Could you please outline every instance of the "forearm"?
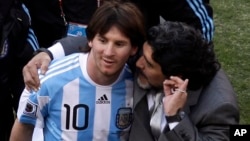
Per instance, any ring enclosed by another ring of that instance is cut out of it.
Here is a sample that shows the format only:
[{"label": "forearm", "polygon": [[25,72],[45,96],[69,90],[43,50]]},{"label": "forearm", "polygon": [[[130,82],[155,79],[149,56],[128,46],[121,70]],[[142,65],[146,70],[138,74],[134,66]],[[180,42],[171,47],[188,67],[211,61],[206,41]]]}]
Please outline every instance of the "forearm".
[{"label": "forearm", "polygon": [[84,37],[66,37],[64,38],[63,38],[59,40],[52,46],[47,49],[51,52],[51,53],[53,57],[52,59],[51,57],[51,60],[60,58],[73,53],[80,52],[80,48],[85,47],[87,43],[87,39]]},{"label": "forearm", "polygon": [[80,52],[80,48],[83,47],[85,47],[87,43],[87,41],[86,37],[65,37],[67,38],[63,38],[57,41],[60,42],[62,44],[64,51],[65,55],[68,55],[73,53]]},{"label": "forearm", "polygon": [[13,126],[10,138],[10,141],[31,141],[32,139],[32,137],[34,126],[32,125],[22,123],[21,124],[18,120],[17,118]]}]

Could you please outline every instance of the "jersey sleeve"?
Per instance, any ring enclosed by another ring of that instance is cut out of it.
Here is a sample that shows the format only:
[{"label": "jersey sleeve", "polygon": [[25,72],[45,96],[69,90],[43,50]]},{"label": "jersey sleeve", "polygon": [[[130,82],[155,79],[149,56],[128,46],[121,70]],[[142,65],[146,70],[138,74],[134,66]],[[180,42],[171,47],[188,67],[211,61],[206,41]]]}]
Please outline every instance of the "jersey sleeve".
[{"label": "jersey sleeve", "polygon": [[50,99],[46,96],[40,96],[41,90],[42,92],[41,88],[38,92],[29,92],[29,91],[25,89],[22,94],[21,98],[20,99],[18,111],[17,116],[19,121],[23,123],[31,124],[37,127],[43,128],[44,126],[44,117],[46,116],[47,112],[47,106],[46,106],[49,100],[47,99]]}]

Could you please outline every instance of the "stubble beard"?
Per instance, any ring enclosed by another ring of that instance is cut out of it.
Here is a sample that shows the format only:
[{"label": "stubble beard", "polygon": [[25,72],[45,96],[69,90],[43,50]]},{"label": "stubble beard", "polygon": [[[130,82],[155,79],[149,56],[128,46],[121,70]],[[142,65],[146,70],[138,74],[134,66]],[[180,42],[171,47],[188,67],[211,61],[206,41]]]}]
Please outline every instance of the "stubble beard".
[{"label": "stubble beard", "polygon": [[146,90],[151,89],[151,85],[147,82],[143,83],[139,76],[137,78],[137,82],[139,86],[140,88],[141,86],[141,88]]}]

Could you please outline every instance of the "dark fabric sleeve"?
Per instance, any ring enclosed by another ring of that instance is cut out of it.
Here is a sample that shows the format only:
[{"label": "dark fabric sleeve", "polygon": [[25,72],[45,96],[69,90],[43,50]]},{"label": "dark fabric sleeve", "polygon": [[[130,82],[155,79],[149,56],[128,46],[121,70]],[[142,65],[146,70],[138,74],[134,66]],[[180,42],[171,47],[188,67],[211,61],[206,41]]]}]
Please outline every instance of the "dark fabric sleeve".
[{"label": "dark fabric sleeve", "polygon": [[5,19],[10,10],[10,8],[12,4],[14,1],[15,0],[0,0],[0,26],[2,26]]},{"label": "dark fabric sleeve", "polygon": [[[8,13],[9,13],[10,9],[11,6],[14,0],[0,0],[0,34],[1,32],[0,37],[0,41],[2,38],[3,26]],[[1,51],[1,47],[0,49]]]},{"label": "dark fabric sleeve", "polygon": [[187,23],[187,24],[192,26],[201,31],[201,32],[205,38],[210,42],[213,38],[214,29],[213,14],[213,10],[211,6],[208,2],[210,1],[208,0],[204,0],[201,2],[190,1],[184,0],[171,0],[167,1],[167,5],[162,3],[164,2],[159,0],[158,1],[158,8],[159,12],[163,19],[167,20],[168,21],[178,21]]},{"label": "dark fabric sleeve", "polygon": [[66,56],[67,55],[74,53],[79,52],[80,52],[80,48],[82,48],[86,46],[87,42],[87,41],[86,37],[67,37],[63,38],[57,41],[60,42],[62,45]]}]

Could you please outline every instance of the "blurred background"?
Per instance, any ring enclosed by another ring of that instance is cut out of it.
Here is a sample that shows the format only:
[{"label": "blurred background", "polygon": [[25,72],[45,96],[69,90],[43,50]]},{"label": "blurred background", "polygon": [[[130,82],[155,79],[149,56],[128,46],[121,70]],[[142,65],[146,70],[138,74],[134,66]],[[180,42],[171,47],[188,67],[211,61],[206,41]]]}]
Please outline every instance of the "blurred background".
[{"label": "blurred background", "polygon": [[250,0],[209,0],[214,10],[215,32],[214,37],[215,51],[224,69],[227,73],[237,94],[240,110],[240,124],[250,124]]}]

